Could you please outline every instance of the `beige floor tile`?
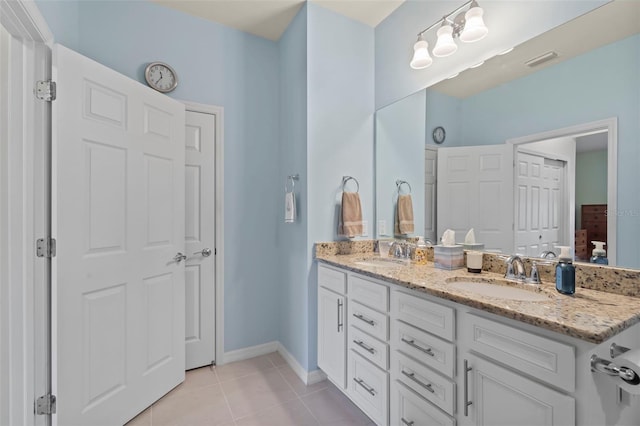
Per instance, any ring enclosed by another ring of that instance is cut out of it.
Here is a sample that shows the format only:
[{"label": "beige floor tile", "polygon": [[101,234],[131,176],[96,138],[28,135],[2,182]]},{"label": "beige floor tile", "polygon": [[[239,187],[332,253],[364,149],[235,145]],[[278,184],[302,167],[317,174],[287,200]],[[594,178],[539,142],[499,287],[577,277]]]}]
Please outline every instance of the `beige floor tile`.
[{"label": "beige floor tile", "polygon": [[226,381],[221,381],[221,385],[235,419],[240,418],[272,406],[285,403],[297,398],[295,393],[280,374],[276,368],[266,371],[262,371],[239,379]]},{"label": "beige floor tile", "polygon": [[361,411],[343,394],[334,386],[330,384],[325,389],[301,397],[302,401],[309,409],[321,425],[336,425],[365,426],[370,424],[371,420]]},{"label": "beige floor tile", "polygon": [[219,383],[176,396],[163,398],[152,406],[152,422],[153,426],[161,426],[165,425],[180,426],[202,426],[232,424],[233,420]]},{"label": "beige floor tile", "polygon": [[264,371],[275,368],[268,355],[261,356],[246,360],[231,363],[219,366],[215,368],[216,373],[220,382],[228,380],[231,380],[242,377],[262,371]]},{"label": "beige floor tile", "polygon": [[284,365],[288,365],[286,361],[282,356],[281,354],[277,352],[272,352],[274,353],[267,354],[267,356],[276,367],[279,367]]},{"label": "beige floor tile", "polygon": [[307,395],[307,394],[321,390],[326,388],[328,384],[327,380],[310,385],[305,385],[302,381],[291,368],[287,365],[279,367],[279,371],[287,382],[294,390],[299,396]]},{"label": "beige floor tile", "polygon": [[162,398],[171,398],[184,395],[184,394],[200,390],[206,387],[218,384],[218,379],[216,373],[209,367],[204,367],[192,370],[185,372],[185,381],[178,385],[170,392]]},{"label": "beige floor tile", "polygon": [[277,405],[236,420],[236,426],[317,426],[318,423],[309,411],[299,399],[296,399],[281,405]]},{"label": "beige floor tile", "polygon": [[141,413],[133,419],[127,423],[126,424],[125,426],[150,426],[152,425],[151,420],[151,408],[147,408],[146,410]]}]

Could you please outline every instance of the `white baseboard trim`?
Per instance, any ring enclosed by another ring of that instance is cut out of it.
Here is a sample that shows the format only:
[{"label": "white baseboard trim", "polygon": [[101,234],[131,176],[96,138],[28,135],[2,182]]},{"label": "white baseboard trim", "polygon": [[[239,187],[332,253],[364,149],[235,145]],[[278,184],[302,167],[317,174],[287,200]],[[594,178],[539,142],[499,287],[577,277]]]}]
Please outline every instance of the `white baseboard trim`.
[{"label": "white baseboard trim", "polygon": [[258,345],[231,351],[225,352],[223,360],[218,360],[216,365],[221,365],[232,362],[239,361],[271,353],[276,351],[281,355],[296,374],[306,385],[311,385],[325,380],[328,377],[319,369],[309,372],[303,368],[291,353],[278,341],[273,341]]},{"label": "white baseboard trim", "polygon": [[300,379],[307,385],[311,385],[322,381],[327,378],[325,374],[319,369],[309,372],[302,367],[298,362],[283,345],[279,342],[277,342],[277,350]]},{"label": "white baseboard trim", "polygon": [[240,349],[227,352],[224,353],[224,359],[217,362],[217,365],[220,365],[232,362],[239,361],[278,351],[279,346],[281,346],[278,341],[273,341],[262,344]]}]

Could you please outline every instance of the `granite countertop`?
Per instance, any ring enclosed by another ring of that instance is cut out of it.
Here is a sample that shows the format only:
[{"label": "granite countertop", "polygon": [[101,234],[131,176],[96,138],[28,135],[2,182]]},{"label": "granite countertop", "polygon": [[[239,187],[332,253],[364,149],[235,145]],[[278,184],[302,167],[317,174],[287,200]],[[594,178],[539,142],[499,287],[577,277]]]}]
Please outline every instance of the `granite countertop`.
[{"label": "granite countertop", "polygon": [[573,296],[562,295],[556,291],[554,283],[544,282],[537,290],[535,285],[513,284],[520,288],[526,288],[546,295],[546,300],[536,302],[499,299],[453,288],[447,283],[453,278],[488,281],[504,284],[504,278],[500,274],[484,271],[480,274],[469,273],[464,269],[449,271],[435,268],[430,261],[427,265],[369,266],[355,263],[375,257],[374,253],[339,254],[315,253],[318,261],[345,269],[444,299],[570,336],[589,342],[600,343],[639,322],[640,322],[640,298],[584,288],[578,288]]}]

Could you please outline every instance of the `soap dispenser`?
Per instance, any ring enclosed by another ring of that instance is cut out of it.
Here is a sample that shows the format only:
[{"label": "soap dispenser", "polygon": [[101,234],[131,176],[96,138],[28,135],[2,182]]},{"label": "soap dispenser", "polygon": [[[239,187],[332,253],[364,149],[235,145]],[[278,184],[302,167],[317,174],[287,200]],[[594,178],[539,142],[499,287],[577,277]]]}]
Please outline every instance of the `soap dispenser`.
[{"label": "soap dispenser", "polygon": [[590,262],[593,263],[605,265],[608,265],[608,260],[606,256],[606,252],[604,249],[605,242],[597,241],[592,241],[592,243],[595,247],[592,252],[592,257],[590,258]]},{"label": "soap dispenser", "polygon": [[570,247],[564,246],[556,246],[561,250],[558,263],[556,267],[556,288],[558,292],[570,295],[575,293],[575,268],[572,263],[572,258],[570,254]]}]

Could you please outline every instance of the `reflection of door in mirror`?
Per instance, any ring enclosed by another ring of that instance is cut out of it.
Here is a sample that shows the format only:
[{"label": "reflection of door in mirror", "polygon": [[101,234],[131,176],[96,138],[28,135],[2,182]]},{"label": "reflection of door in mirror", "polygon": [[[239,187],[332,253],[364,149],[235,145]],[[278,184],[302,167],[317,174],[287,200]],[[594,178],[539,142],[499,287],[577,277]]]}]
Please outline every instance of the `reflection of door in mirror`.
[{"label": "reflection of door in mirror", "polygon": [[[593,248],[592,241],[605,241],[610,264],[614,265],[616,254],[615,246],[617,221],[615,216],[607,216],[604,212],[599,215],[588,213],[594,211],[606,211],[608,205],[616,206],[616,187],[615,170],[617,146],[617,119],[608,119],[510,140],[515,145],[516,165],[515,178],[516,184],[514,203],[515,251],[529,256],[538,256],[549,249],[559,255],[558,245],[571,246],[576,261],[588,261]],[[540,167],[549,167],[548,173],[560,180],[560,184],[555,186],[532,177]],[[554,243],[555,223],[558,214],[558,242]],[[560,177],[560,162],[564,162],[564,178]],[[549,227],[545,227],[546,213],[549,213]],[[547,159],[536,159],[536,155]]]},{"label": "reflection of door in mirror", "polygon": [[425,149],[425,202],[425,225],[424,238],[436,244],[438,240],[436,218],[436,197],[437,191],[436,187],[437,175],[437,148],[428,146]]},{"label": "reflection of door in mirror", "polygon": [[568,204],[566,187],[567,181],[565,173],[567,161],[556,159],[552,153],[538,152],[526,152],[520,147],[516,155],[515,168],[515,202],[514,206],[515,234],[515,252],[521,254],[535,258],[545,251],[552,251],[556,252],[555,247],[559,246],[570,245],[571,235],[567,230],[567,223],[565,210],[568,214]]},{"label": "reflection of door in mirror", "polygon": [[494,145],[440,148],[438,152],[437,230],[440,237],[447,228],[456,231],[456,242],[461,243],[469,229],[473,228],[477,243],[483,243],[487,250],[509,253],[513,246],[513,145]]}]

